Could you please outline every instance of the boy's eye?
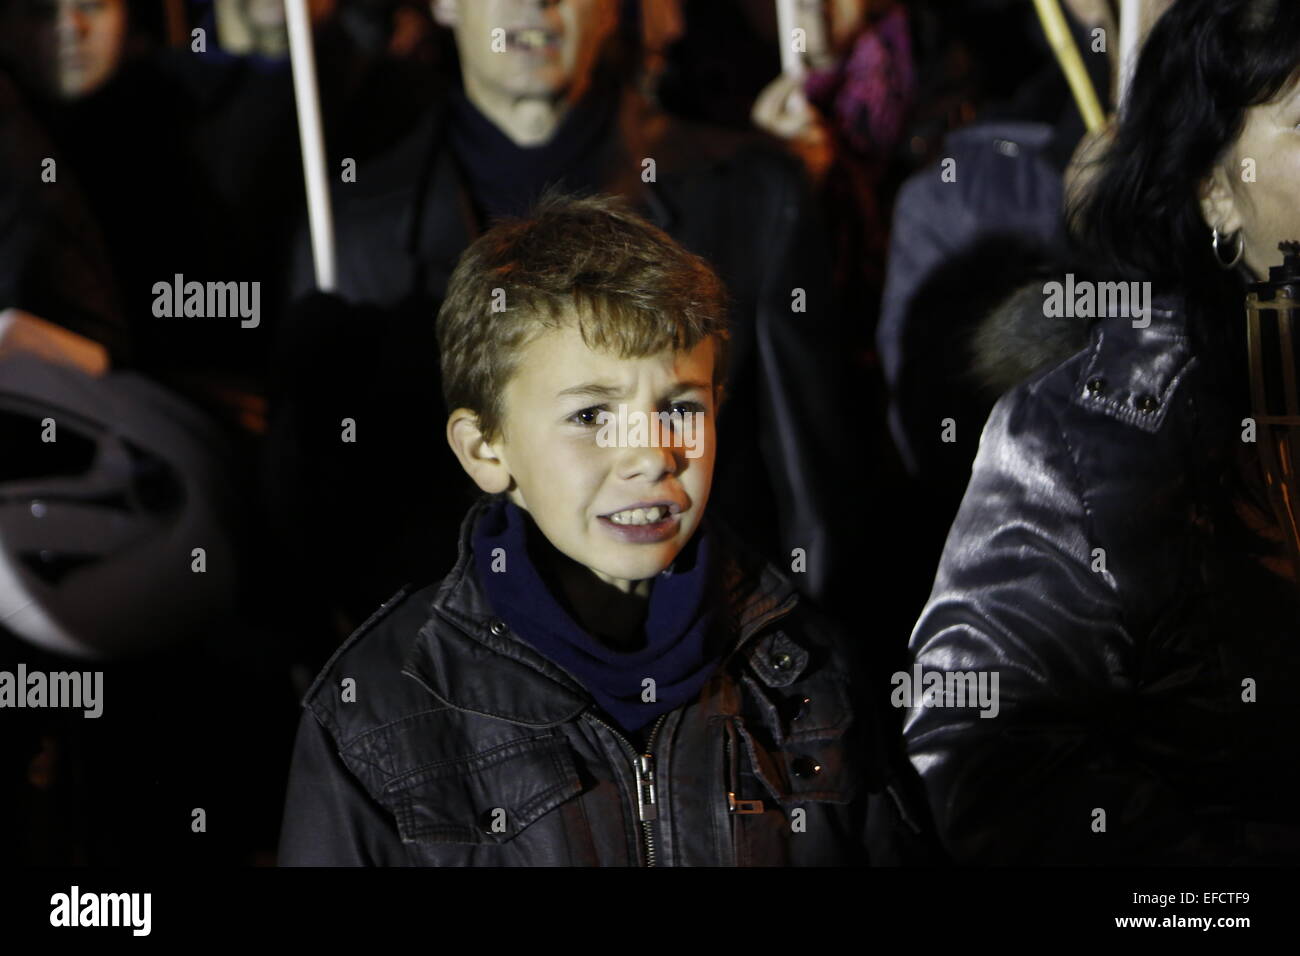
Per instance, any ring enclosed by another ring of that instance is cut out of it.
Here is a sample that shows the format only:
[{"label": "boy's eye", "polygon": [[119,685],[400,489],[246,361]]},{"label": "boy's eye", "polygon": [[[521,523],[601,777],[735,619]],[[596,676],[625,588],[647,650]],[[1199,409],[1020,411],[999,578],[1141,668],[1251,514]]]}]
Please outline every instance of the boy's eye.
[{"label": "boy's eye", "polygon": [[604,406],[592,406],[594,407],[585,408],[571,415],[569,420],[577,424],[588,426],[593,426],[601,423],[599,420],[599,416]]},{"label": "boy's eye", "polygon": [[682,401],[674,402],[670,408],[670,412],[685,415],[697,412],[704,412],[704,407],[703,403],[697,401],[683,400]]}]

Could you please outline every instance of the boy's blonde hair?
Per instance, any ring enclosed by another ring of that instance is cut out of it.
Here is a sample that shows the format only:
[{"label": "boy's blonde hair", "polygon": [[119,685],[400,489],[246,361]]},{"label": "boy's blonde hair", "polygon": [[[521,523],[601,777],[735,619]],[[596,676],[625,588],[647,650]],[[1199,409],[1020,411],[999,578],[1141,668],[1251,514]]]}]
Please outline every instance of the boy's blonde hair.
[{"label": "boy's blonde hair", "polygon": [[449,410],[466,407],[478,415],[480,430],[490,442],[500,435],[503,394],[522,349],[537,332],[575,320],[583,340],[590,348],[611,351],[623,358],[640,358],[667,350],[689,350],[711,335],[715,340],[714,387],[721,402],[728,343],[726,291],[712,267],[630,210],[621,199],[608,196],[575,197],[548,190],[529,217],[499,221],[466,249],[452,274],[437,320],[443,391]]}]

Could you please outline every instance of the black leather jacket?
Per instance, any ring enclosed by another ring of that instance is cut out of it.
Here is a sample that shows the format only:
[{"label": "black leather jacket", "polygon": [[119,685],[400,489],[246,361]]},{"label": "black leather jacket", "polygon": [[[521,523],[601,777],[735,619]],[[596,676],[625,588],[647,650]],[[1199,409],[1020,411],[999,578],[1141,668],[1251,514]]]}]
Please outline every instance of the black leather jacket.
[{"label": "black leather jacket", "polygon": [[1300,860],[1300,825],[1295,808],[1300,707],[1293,688],[1300,673],[1300,619],[1293,586],[1211,532],[1206,451],[1226,427],[1240,429],[1241,412],[1230,413],[1206,388],[1206,364],[1194,352],[1180,301],[1158,298],[1149,328],[1137,329],[1126,319],[1102,319],[1091,327],[1088,347],[1005,394],[987,422],[967,493],[946,545],[931,597],[912,635],[911,649],[920,672],[998,672],[1000,697],[997,716],[983,718],[972,707],[912,706],[904,726],[909,756],[923,778],[941,837],[957,860],[967,862],[1259,862]]},{"label": "black leather jacket", "polygon": [[[872,729],[854,716],[850,667],[836,638],[777,573],[740,556],[732,541],[726,568],[731,644],[718,670],[697,699],[657,719],[644,757],[600,714],[584,688],[518,638],[493,614],[475,574],[469,541],[482,502],[463,521],[459,563],[441,583],[394,596],[340,647],[307,693],[295,748],[280,842],[281,865],[816,865],[865,863],[874,834],[907,826],[901,788],[876,774],[863,733]],[[343,701],[346,680],[355,681],[355,701]]]}]

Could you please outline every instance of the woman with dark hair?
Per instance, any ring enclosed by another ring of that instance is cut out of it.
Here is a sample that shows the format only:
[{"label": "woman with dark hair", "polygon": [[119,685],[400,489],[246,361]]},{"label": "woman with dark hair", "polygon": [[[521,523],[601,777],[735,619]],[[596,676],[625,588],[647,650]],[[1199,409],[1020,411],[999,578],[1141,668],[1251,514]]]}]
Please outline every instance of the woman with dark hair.
[{"label": "woman with dark hair", "polygon": [[[912,636],[913,671],[895,676],[895,704],[909,707],[905,731],[909,754],[924,781],[942,838],[956,859],[967,862],[1294,862],[1300,858],[1300,828],[1294,800],[1300,773],[1300,591],[1282,531],[1270,508],[1250,415],[1244,320],[1247,285],[1283,262],[1279,242],[1300,238],[1300,5],[1288,0],[1177,0],[1148,37],[1113,143],[1071,206],[1072,236],[1095,284],[1072,277],[1023,297],[1016,320],[995,320],[983,336],[984,370],[1028,377],[1000,399],[987,423],[967,493],[948,539],[932,593]],[[1093,312],[1123,289],[1130,307],[1088,321],[1052,317]],[[1087,290],[1076,308],[1059,309],[1061,289]]]}]

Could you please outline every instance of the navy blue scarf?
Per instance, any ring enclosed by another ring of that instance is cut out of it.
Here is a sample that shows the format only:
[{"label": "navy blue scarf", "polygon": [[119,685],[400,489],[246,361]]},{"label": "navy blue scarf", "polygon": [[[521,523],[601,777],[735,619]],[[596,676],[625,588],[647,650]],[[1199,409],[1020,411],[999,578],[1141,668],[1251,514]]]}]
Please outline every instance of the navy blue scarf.
[{"label": "navy blue scarf", "polygon": [[[550,546],[525,511],[505,499],[496,499],[480,518],[473,532],[472,545],[478,576],[493,609],[517,635],[585,686],[603,710],[627,731],[634,732],[695,696],[716,668],[720,651],[711,633],[718,593],[713,561],[714,544],[705,526],[700,526],[669,568],[653,580],[644,629],[645,647],[626,653],[608,648],[577,624],[543,579],[535,562]],[[493,549],[504,549],[505,570],[493,572]],[[654,679],[655,700],[643,701],[643,679]]]}]

